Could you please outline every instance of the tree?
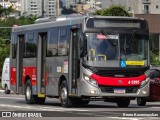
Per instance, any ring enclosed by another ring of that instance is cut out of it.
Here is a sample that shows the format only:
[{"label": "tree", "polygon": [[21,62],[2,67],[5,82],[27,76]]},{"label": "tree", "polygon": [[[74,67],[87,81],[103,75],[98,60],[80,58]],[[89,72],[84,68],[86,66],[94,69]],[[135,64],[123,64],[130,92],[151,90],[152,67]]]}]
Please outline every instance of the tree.
[{"label": "tree", "polygon": [[[10,48],[9,44],[6,43],[6,40],[5,40],[1,38],[0,39],[0,71],[2,71],[2,69],[3,63],[6,57],[9,57],[9,46]],[[1,75],[1,74],[0,73],[0,75]]]},{"label": "tree", "polygon": [[68,15],[69,14],[76,13],[76,11],[71,8],[69,8],[63,7],[62,11],[60,12],[64,15]]},{"label": "tree", "polygon": [[92,14],[95,15],[108,16],[131,16],[130,13],[128,13],[125,9],[125,7],[121,6],[111,6],[111,7],[104,9],[98,10]]},{"label": "tree", "polygon": [[7,17],[9,16],[7,15],[11,15],[10,14],[15,12],[17,10],[13,9],[13,6],[11,6],[7,8],[2,8],[4,9],[3,12],[6,18]]},{"label": "tree", "polygon": [[36,16],[32,16],[26,17],[23,16],[21,17],[18,19],[17,19],[14,17],[9,17],[2,20],[0,20],[0,71],[1,71],[3,64],[4,61],[6,57],[9,57],[9,47],[10,49],[9,45],[10,46],[7,42],[8,41],[12,38],[10,37],[11,33],[11,28],[4,28],[7,27],[13,27],[13,25],[18,25],[18,26],[22,25],[33,24],[34,22],[37,18]]},{"label": "tree", "polygon": [[63,8],[64,7],[63,4],[62,0],[60,0],[59,3],[60,8]]}]

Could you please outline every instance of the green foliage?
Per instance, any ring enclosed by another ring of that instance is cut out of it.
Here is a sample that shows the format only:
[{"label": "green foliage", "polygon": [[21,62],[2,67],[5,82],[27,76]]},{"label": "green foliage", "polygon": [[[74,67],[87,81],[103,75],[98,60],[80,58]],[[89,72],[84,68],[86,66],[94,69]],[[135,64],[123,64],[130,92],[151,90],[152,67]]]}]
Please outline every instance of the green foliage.
[{"label": "green foliage", "polygon": [[[37,18],[36,16],[25,17],[24,16],[20,17],[19,19],[17,19],[13,17],[9,17],[5,19],[0,21],[0,74],[2,70],[3,63],[6,57],[9,57],[9,50],[10,46],[7,42],[6,44],[6,39],[10,40],[11,36],[10,38],[11,32],[13,25],[18,25],[18,26],[22,25],[33,24],[34,22]],[[12,27],[10,28],[2,28],[4,27]]]},{"label": "green foliage", "polygon": [[0,37],[2,37],[4,39],[10,39],[11,32],[11,28],[10,29],[8,28],[2,28],[4,27],[13,27],[13,25],[18,25],[18,26],[22,25],[33,24],[34,22],[37,18],[36,16],[26,17],[23,16],[21,17],[18,19],[17,19],[14,17],[10,17],[0,21],[0,28],[1,26],[0,31]]},{"label": "green foliage", "polygon": [[63,8],[63,4],[62,0],[60,0],[59,3],[60,8]]},{"label": "green foliage", "polygon": [[2,89],[2,84],[0,79],[0,89]]},{"label": "green foliage", "polygon": [[2,71],[3,63],[6,57],[9,57],[9,49],[10,45],[8,44],[6,44],[6,40],[5,40],[1,38],[0,39],[0,73]]},{"label": "green foliage", "polygon": [[151,52],[150,57],[150,61],[151,65],[155,66],[159,66],[160,65],[160,61],[158,53],[155,53]]},{"label": "green foliage", "polygon": [[0,4],[0,17],[9,17],[7,16],[11,13],[17,12],[16,11],[13,7],[14,6],[11,6],[7,8],[3,8],[2,4],[1,6]]},{"label": "green foliage", "polygon": [[95,11],[93,14],[94,15],[108,16],[130,16],[130,12],[129,14],[125,9],[125,7],[121,6],[112,6],[108,8]]},{"label": "green foliage", "polygon": [[64,8],[61,10],[61,13],[64,15],[73,14],[71,13],[76,13],[76,11],[71,8],[62,7]]}]

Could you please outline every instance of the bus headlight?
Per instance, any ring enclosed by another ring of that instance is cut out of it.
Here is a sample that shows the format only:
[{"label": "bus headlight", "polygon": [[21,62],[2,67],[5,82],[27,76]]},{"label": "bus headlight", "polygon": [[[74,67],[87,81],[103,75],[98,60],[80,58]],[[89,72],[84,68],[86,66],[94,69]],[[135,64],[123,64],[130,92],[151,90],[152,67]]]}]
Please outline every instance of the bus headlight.
[{"label": "bus headlight", "polygon": [[148,83],[150,78],[148,76],[148,79],[147,77],[145,81],[144,79],[141,83],[141,87],[143,87]]},{"label": "bus headlight", "polygon": [[83,79],[92,85],[97,87],[98,85],[97,81],[89,77],[88,75],[84,74],[83,75]]}]

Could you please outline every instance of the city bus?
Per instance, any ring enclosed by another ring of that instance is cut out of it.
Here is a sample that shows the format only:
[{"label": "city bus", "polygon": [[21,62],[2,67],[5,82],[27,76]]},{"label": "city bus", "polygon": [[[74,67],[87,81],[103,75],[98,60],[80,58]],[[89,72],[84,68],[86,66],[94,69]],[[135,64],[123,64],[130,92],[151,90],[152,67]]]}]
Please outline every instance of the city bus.
[{"label": "city bus", "polygon": [[61,17],[60,19],[36,22],[35,24],[14,27],[12,30],[11,44],[10,65],[11,89],[17,94],[24,94],[26,103],[29,104],[35,103],[40,104],[44,104],[46,97],[53,98],[58,98],[63,107],[70,107],[76,105],[84,105],[93,100],[100,100],[117,103],[118,107],[128,107],[130,103],[130,100],[139,97],[149,97],[149,77],[147,72],[150,66],[149,55],[149,33],[147,21],[141,18],[105,16],[82,16],[80,17]]}]

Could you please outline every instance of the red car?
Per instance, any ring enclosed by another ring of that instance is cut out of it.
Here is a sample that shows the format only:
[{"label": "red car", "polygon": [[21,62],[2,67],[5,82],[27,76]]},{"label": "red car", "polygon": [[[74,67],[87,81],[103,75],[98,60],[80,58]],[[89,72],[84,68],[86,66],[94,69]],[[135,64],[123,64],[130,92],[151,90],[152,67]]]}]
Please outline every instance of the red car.
[{"label": "red car", "polygon": [[147,101],[148,102],[160,101],[160,67],[154,67],[149,70],[150,80],[150,96],[146,98],[137,98],[137,104],[140,106],[145,106]]}]

